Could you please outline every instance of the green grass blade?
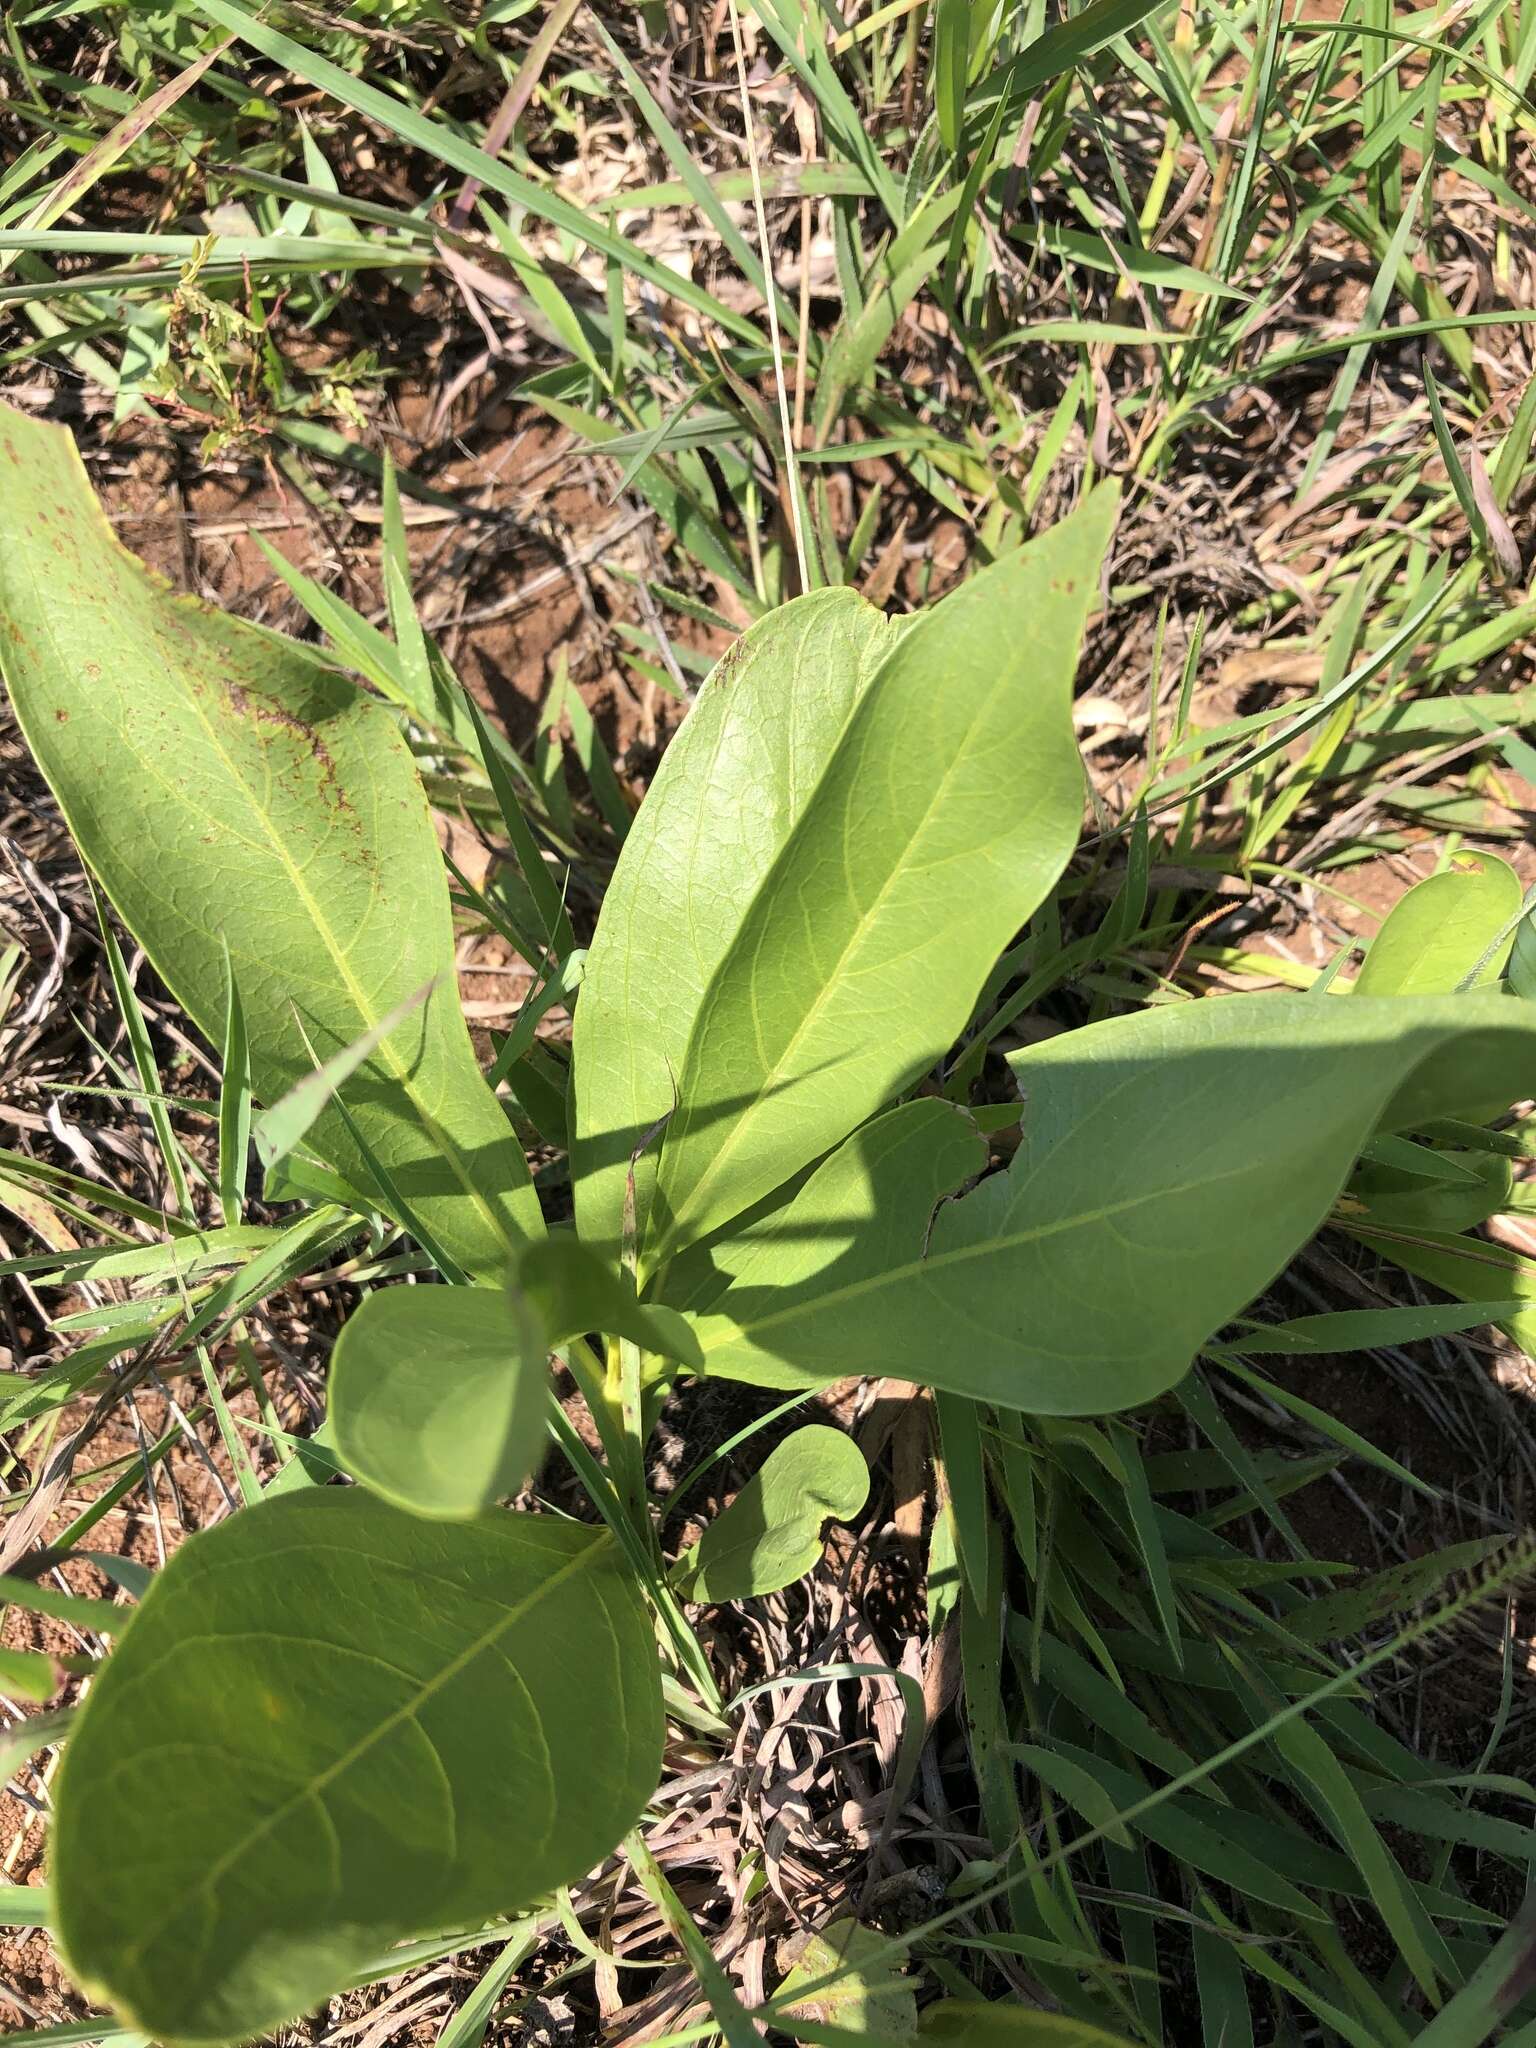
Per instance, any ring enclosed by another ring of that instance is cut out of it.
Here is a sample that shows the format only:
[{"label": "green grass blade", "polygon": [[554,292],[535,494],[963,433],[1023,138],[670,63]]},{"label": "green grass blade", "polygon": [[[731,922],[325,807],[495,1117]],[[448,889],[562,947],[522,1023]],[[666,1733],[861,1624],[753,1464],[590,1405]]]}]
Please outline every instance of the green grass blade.
[{"label": "green grass blade", "polygon": [[228,963],[228,998],[224,1036],[219,1112],[218,1182],[222,1213],[226,1226],[239,1223],[242,1212],[252,1124],[252,1105],[249,1044],[236,973],[231,959]]},{"label": "green grass blade", "polygon": [[576,206],[512,170],[451,130],[345,71],[226,0],[195,0],[196,11],[226,28],[279,67],[375,122],[430,158],[459,171],[615,261],[667,297],[677,299],[739,339],[761,346],[762,335],[755,325],[612,230],[593,213]]}]

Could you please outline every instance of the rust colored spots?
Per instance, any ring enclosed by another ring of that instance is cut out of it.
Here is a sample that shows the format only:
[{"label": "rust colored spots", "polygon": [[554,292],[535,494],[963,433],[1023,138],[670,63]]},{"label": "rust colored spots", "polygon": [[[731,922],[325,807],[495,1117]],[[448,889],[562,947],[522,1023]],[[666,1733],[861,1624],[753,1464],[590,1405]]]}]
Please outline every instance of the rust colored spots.
[{"label": "rust colored spots", "polygon": [[101,669],[98,663],[88,661],[82,665],[82,673],[85,679],[94,682],[99,680],[101,676]]},{"label": "rust colored spots", "polygon": [[230,704],[237,713],[265,726],[275,726],[291,735],[311,756],[320,772],[323,793],[342,809],[350,808],[349,800],[341,787],[332,755],[316,729],[282,704],[268,697],[251,693],[231,678],[227,687]]},{"label": "rust colored spots", "polygon": [[745,643],[743,637],[735,640],[720,658],[713,672],[713,682],[717,688],[724,688],[728,685],[743,656]]},{"label": "rust colored spots", "polygon": [[61,725],[68,723],[70,714],[66,709],[61,707],[55,709],[54,716],[57,723]]}]

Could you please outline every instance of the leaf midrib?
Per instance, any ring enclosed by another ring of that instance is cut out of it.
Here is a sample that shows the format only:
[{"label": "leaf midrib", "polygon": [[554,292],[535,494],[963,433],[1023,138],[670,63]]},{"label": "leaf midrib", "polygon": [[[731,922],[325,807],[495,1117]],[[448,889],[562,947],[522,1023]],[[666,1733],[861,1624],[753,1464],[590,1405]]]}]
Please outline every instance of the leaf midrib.
[{"label": "leaf midrib", "polygon": [[[816,782],[828,767],[859,704],[870,689],[893,648],[882,654],[866,680],[857,681],[833,746],[822,766],[809,777],[810,789],[802,806],[796,803],[799,734],[792,721],[786,735],[781,778],[785,785],[784,808],[793,820],[780,852],[812,798]],[[682,911],[695,973],[691,1008],[678,1057],[680,1070],[685,1066],[688,1047],[715,974],[737,940],[744,918],[740,919],[706,972],[698,972],[710,946],[700,944],[692,891],[684,891]],[[657,1101],[655,1091],[642,1088],[636,1033],[622,1029],[622,1020],[616,1035],[624,1046],[622,1081],[626,1093],[628,1126],[637,1139],[660,1119],[664,1122],[671,1110]],[[798,641],[793,642],[791,684],[786,694],[789,701],[796,701],[808,641],[829,610],[849,610],[844,600],[855,594],[842,588],[816,593],[809,602],[817,607],[802,614]],[[634,977],[644,963],[633,942],[634,896],[626,907],[626,923],[622,954],[623,1019],[635,1017]],[[732,707],[724,706],[706,754],[694,771],[695,779],[709,790],[723,754],[732,741]],[[848,619],[870,627],[869,636],[859,644],[854,666],[861,678],[880,629],[872,623],[876,618],[888,626],[895,624],[867,603],[868,620],[856,601]],[[711,823],[709,809],[701,803],[693,807],[690,839],[681,867],[690,874],[697,869],[700,849]],[[669,1049],[662,1047],[671,1101],[676,1102],[676,1082]],[[580,1037],[582,1019],[591,1020],[591,1011],[578,1008],[578,1046],[589,1043]],[[595,1065],[595,1057],[577,1055],[578,1089],[583,1065]],[[729,679],[733,693],[739,693],[746,679],[740,672]],[[775,851],[758,883],[759,891],[780,855]],[[644,854],[651,863],[658,841],[652,840]],[[751,663],[766,657],[759,650],[746,656]],[[643,1200],[640,1215],[642,1236],[647,1214]],[[583,1134],[588,1142],[600,1134],[589,1130]],[[745,633],[733,645],[740,648],[748,638]],[[665,822],[656,829],[665,833]]]},{"label": "leaf midrib", "polygon": [[[303,1804],[312,1800],[324,1810],[321,1793],[397,1728],[416,1720],[423,1706],[567,1580],[602,1560],[608,1541],[600,1535],[442,1666],[440,1671],[417,1687],[415,1693],[334,1761],[299,1786],[283,1804],[250,1829],[213,1862],[199,1871],[196,1881],[185,1888],[159,1918],[125,1947],[125,1962],[135,1966],[168,1924],[196,1897],[212,1893],[227,1871]],[[183,1639],[178,1638],[172,1650],[180,1650]],[[420,1731],[435,1755],[435,1745]]]},{"label": "leaf midrib", "polygon": [[[1109,1220],[1152,1202],[1178,1198],[1254,1172],[1253,1162],[1248,1159],[1224,1173],[1207,1175],[1184,1184],[1151,1188],[1113,1203],[1058,1218],[1029,1229],[1005,1232],[910,1260],[818,1294],[782,1310],[743,1322],[728,1317],[728,1293],[710,1319],[731,1320],[733,1330],[715,1343],[703,1341],[704,1356],[728,1348],[739,1336],[754,1341],[758,1333],[832,1307],[838,1307],[914,1277],[927,1279],[947,1269]],[[733,1285],[749,1292],[751,1279],[745,1274]]]},{"label": "leaf midrib", "polygon": [[[702,1197],[737,1148],[802,1043],[837,991],[848,958],[860,948],[898,878],[909,870],[913,848],[921,841],[962,762],[970,756],[977,731],[1013,673],[1005,667],[979,704],[938,783],[868,909],[855,920],[833,967],[772,1066],[764,1069],[754,1099],[728,1131],[684,1201],[674,1212],[656,1259],[676,1250],[687,1219],[698,1212]],[[852,708],[816,788],[754,900],[753,911],[805,832],[818,800],[863,715],[872,718],[882,680],[878,669]],[[736,949],[735,941],[720,962],[696,1018],[690,1041],[705,1028],[710,998]],[[885,659],[894,660],[904,649],[900,642]],[[665,1185],[665,1148],[660,1175]]]}]

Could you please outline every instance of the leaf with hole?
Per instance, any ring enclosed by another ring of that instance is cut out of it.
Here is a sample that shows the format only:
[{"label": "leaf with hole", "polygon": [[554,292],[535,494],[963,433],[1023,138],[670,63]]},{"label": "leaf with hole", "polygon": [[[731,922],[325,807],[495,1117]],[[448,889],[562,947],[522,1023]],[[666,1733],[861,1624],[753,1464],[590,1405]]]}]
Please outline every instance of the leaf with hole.
[{"label": "leaf with hole", "polygon": [[1536,1085],[1536,1032],[1522,1004],[1495,993],[1437,998],[1254,996],[1186,1002],[1088,1026],[1011,1057],[1025,1101],[1021,1143],[1011,1167],[957,1200],[942,1200],[964,1177],[954,1130],[916,1101],[862,1129],[742,1244],[711,1249],[727,1286],[693,1316],[708,1372],[774,1386],[812,1385],[854,1373],[886,1373],[1040,1414],[1100,1414],[1148,1400],[1183,1376],[1199,1347],[1252,1300],[1324,1221],[1357,1155],[1376,1130],[1411,1130],[1445,1115],[1481,1121]]}]

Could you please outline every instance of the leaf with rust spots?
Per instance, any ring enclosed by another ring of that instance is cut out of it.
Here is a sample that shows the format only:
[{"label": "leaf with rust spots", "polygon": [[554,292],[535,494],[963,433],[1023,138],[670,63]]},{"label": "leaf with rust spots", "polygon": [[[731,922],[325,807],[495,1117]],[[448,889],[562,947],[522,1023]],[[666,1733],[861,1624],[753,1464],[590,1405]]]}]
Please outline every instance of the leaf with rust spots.
[{"label": "leaf with rust spots", "polygon": [[371,1150],[411,1218],[469,1275],[498,1279],[513,1249],[543,1231],[525,1160],[476,1064],[457,999],[448,893],[426,800],[406,743],[385,709],[298,645],[173,592],[120,546],[101,513],[67,433],[0,406],[0,452],[21,474],[0,505],[0,660],[21,724],[89,865],[189,1016],[217,1044],[227,1008],[226,947],[248,1022],[255,1093],[270,1104],[327,1057],[358,1040],[426,982],[437,983],[432,1000],[391,1030],[346,1083],[344,1099],[363,1145],[334,1106],[316,1120],[308,1142],[359,1188],[372,1190]]}]

